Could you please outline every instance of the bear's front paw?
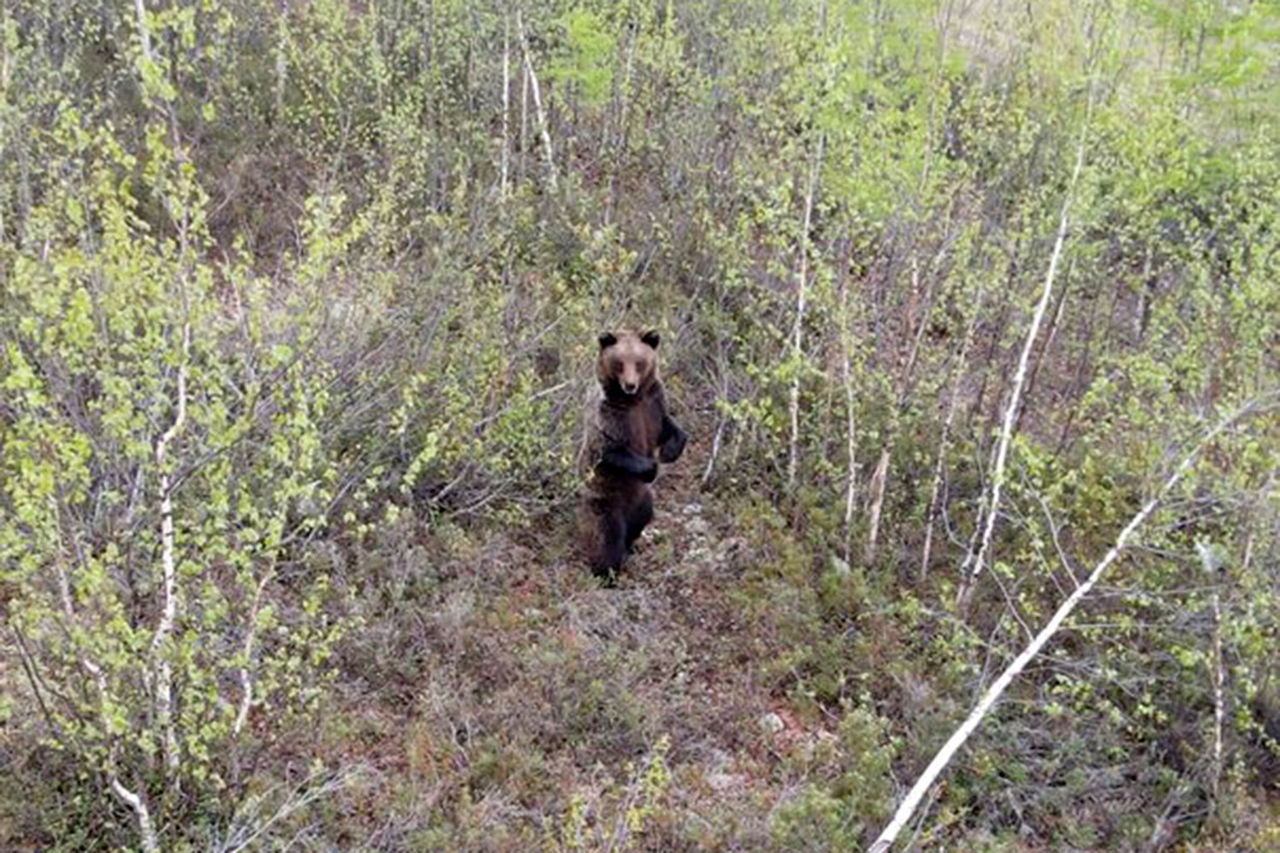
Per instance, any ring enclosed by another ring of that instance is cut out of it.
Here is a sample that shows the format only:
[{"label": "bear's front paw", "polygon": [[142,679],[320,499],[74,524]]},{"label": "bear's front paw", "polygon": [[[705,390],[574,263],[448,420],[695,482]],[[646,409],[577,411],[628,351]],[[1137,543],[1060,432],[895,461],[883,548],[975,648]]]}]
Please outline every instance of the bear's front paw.
[{"label": "bear's front paw", "polygon": [[669,464],[678,460],[682,454],[687,442],[687,435],[683,433],[679,433],[661,446],[659,453],[660,462]]}]

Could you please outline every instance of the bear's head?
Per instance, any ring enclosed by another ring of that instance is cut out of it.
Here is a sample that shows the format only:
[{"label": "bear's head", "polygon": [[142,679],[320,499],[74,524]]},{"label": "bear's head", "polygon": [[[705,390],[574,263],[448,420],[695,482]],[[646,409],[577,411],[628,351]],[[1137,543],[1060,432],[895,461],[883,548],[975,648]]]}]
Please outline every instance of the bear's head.
[{"label": "bear's head", "polygon": [[600,350],[597,365],[597,375],[607,397],[617,399],[636,398],[652,386],[657,377],[657,349],[660,339],[656,330],[639,333],[623,330],[614,332],[605,332],[599,335]]}]

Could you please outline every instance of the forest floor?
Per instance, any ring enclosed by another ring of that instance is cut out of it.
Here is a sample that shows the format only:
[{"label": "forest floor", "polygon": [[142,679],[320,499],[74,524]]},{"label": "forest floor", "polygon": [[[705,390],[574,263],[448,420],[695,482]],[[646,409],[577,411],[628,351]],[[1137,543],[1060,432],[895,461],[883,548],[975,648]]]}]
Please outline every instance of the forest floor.
[{"label": "forest floor", "polygon": [[743,582],[752,550],[700,486],[707,451],[695,443],[677,464],[665,466],[655,486],[656,515],[613,588],[604,588],[573,558],[568,511],[522,531],[484,530],[478,538],[449,527],[418,531],[421,540],[383,570],[389,596],[362,620],[367,637],[356,644],[368,657],[344,661],[345,711],[328,716],[323,740],[370,774],[344,800],[370,817],[371,846],[382,849],[525,850],[534,840],[543,849],[763,849],[769,846],[769,817],[837,748],[835,735],[821,718],[796,712],[779,688],[776,624],[759,616],[761,590]]}]

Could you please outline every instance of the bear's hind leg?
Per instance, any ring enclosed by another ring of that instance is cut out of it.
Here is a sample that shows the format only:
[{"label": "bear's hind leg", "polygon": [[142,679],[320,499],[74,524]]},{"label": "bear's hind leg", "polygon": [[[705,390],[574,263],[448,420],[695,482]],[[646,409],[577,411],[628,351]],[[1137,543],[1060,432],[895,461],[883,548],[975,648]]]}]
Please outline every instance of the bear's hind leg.
[{"label": "bear's hind leg", "polygon": [[629,554],[633,549],[634,544],[648,524],[652,521],[654,514],[652,493],[647,492],[628,513],[626,536],[626,550]]},{"label": "bear's hind leg", "polygon": [[611,585],[614,581],[628,550],[626,541],[627,529],[626,522],[620,513],[611,512],[600,517],[599,541],[592,567],[595,575]]}]

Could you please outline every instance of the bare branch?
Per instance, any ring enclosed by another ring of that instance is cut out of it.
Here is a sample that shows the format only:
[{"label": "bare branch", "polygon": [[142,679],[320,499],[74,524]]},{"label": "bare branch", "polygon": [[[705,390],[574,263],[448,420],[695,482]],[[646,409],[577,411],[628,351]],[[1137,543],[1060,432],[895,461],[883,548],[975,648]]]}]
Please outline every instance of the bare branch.
[{"label": "bare branch", "polygon": [[[112,766],[108,774],[110,786],[114,794],[134,811],[139,828],[139,832],[144,853],[159,853],[160,849],[155,830],[151,820],[149,809],[144,799],[137,793],[129,789],[121,782]],[[114,761],[109,762],[114,766]]]}]

